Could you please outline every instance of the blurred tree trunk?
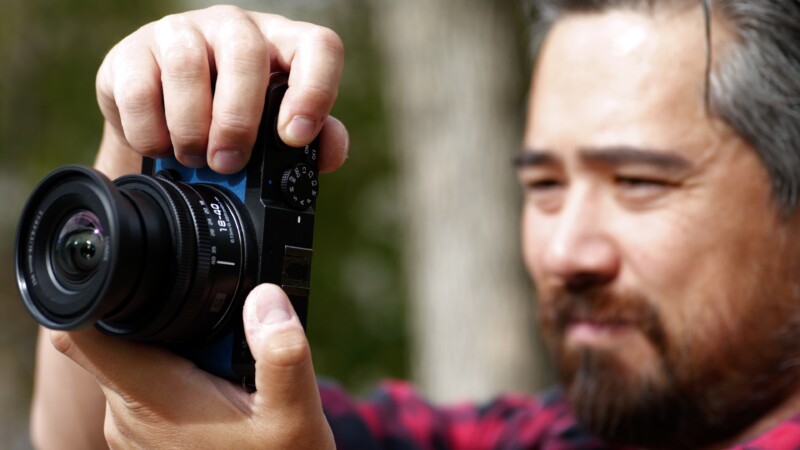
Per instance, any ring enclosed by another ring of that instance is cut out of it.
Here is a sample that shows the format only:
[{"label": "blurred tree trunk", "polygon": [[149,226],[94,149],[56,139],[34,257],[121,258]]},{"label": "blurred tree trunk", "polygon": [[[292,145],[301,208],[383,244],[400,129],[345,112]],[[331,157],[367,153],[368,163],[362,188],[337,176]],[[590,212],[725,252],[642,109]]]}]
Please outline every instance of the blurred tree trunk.
[{"label": "blurred tree trunk", "polygon": [[524,34],[515,1],[445,0],[375,0],[375,21],[386,60],[384,65],[389,88],[389,115],[399,163],[408,232],[405,244],[411,311],[412,371],[422,390],[436,400],[483,399],[506,390],[533,390],[543,384],[540,346],[532,331],[532,296],[520,262],[519,227],[519,198],[510,162],[521,143],[526,80],[522,79],[525,71],[519,40]]}]

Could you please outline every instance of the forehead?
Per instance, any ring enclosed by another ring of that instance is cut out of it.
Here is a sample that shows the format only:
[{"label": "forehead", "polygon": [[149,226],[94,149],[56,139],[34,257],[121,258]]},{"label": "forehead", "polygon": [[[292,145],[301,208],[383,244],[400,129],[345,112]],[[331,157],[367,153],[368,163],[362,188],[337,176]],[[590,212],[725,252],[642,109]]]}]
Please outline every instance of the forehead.
[{"label": "forehead", "polygon": [[666,8],[654,11],[615,10],[602,13],[570,14],[556,23],[543,44],[535,72],[526,139],[526,146],[559,149],[613,145],[624,145],[649,147],[702,145],[701,141],[708,138],[712,120],[707,116],[704,103],[706,59],[706,42],[703,13],[700,7],[678,9]]}]

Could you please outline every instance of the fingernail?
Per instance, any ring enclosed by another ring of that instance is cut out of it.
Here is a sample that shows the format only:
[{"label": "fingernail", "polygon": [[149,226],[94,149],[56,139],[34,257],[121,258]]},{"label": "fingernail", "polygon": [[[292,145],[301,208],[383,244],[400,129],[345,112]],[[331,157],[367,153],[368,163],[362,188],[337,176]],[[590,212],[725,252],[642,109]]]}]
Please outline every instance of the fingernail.
[{"label": "fingernail", "polygon": [[219,172],[230,173],[238,172],[244,166],[244,155],[241,151],[235,150],[218,150],[213,157],[214,169]]},{"label": "fingernail", "polygon": [[286,131],[288,139],[289,139],[295,143],[308,143],[313,139],[316,129],[316,125],[315,121],[307,117],[301,116],[295,116],[288,125]]},{"label": "fingernail", "polygon": [[181,159],[182,164],[188,167],[193,168],[203,168],[206,164],[206,159],[204,156],[194,155],[182,155],[180,159]]},{"label": "fingernail", "polygon": [[255,312],[260,324],[275,324],[285,322],[291,319],[290,305],[287,298],[275,289],[267,288],[260,288],[255,292],[256,296]]}]

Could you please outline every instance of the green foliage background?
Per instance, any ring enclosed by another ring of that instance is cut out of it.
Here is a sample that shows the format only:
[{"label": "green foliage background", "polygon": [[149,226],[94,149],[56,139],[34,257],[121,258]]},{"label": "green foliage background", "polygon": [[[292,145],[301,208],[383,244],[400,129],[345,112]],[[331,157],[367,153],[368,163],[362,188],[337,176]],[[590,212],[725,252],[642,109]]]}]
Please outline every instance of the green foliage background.
[{"label": "green foliage background", "polygon": [[[351,134],[351,157],[340,172],[323,176],[317,214],[311,307],[308,328],[318,374],[337,379],[356,393],[368,388],[381,377],[406,377],[408,372],[402,268],[399,261],[394,163],[387,150],[389,141],[384,103],[380,93],[381,68],[374,45],[366,0],[340,0],[324,2],[302,2],[307,6],[288,8],[289,2],[251,4],[263,10],[291,12],[294,17],[328,25],[341,34],[347,49],[346,68],[334,114],[347,124]],[[65,164],[91,164],[100,139],[102,119],[95,102],[94,76],[105,53],[119,40],[147,22],[187,8],[186,4],[161,0],[143,0],[139,2],[6,0],[0,6],[0,163],[0,193],[5,201],[0,218],[0,327],[0,448],[27,448],[27,411],[32,382],[35,324],[24,312],[14,287],[12,250],[16,224],[24,201],[37,181],[50,171]]]}]

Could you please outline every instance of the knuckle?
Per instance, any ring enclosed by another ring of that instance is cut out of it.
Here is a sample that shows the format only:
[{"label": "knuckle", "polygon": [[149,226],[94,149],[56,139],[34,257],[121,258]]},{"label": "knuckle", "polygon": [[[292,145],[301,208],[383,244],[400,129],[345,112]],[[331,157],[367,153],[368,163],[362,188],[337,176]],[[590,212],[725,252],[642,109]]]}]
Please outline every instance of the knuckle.
[{"label": "knuckle", "polygon": [[267,62],[267,52],[266,45],[262,42],[252,42],[245,40],[239,40],[237,45],[231,45],[231,51],[223,61],[229,68],[238,73],[259,74],[264,73]]},{"label": "knuckle", "polygon": [[215,5],[206,9],[213,17],[234,16],[240,16],[240,17],[245,15],[244,11],[240,7],[233,5],[226,4],[224,5]]},{"label": "knuckle", "polygon": [[171,131],[172,143],[177,151],[195,151],[205,149],[207,142],[207,134],[199,128],[187,127],[184,126],[177,130]]},{"label": "knuckle", "polygon": [[189,80],[201,80],[205,78],[208,67],[207,57],[203,48],[192,44],[180,43],[174,43],[165,48],[162,58],[162,69],[164,76],[178,81]]},{"label": "knuckle", "polygon": [[133,77],[120,88],[116,90],[115,100],[125,127],[125,136],[131,146],[138,152],[146,156],[158,155],[169,145],[163,133],[159,132],[159,125],[155,119],[159,114],[154,108],[158,108],[153,102],[155,94],[160,97],[160,88],[156,85],[139,77]]},{"label": "knuckle", "polygon": [[115,90],[115,100],[119,109],[135,116],[145,116],[149,114],[151,108],[153,96],[160,91],[160,88],[154,83],[140,76],[133,76],[120,81]]},{"label": "knuckle", "polygon": [[56,350],[63,354],[69,356],[74,354],[75,350],[74,346],[74,342],[70,336],[67,332],[59,331],[50,331],[50,339],[51,343]]},{"label": "knuckle", "polygon": [[129,137],[128,138],[128,142],[135,151],[144,156],[153,157],[160,156],[168,146],[168,143],[164,142],[154,133],[144,133]]},{"label": "knuckle", "polygon": [[266,362],[273,366],[284,367],[297,366],[305,364],[309,361],[311,356],[308,342],[298,324],[298,327],[291,327],[270,338],[267,343]]},{"label": "knuckle", "polygon": [[344,51],[345,51],[343,42],[340,36],[336,32],[329,28],[318,26],[317,25],[310,34],[310,38],[314,43],[322,48],[322,49],[338,58],[344,57]]},{"label": "knuckle", "polygon": [[159,20],[152,24],[152,26],[154,29],[155,33],[160,33],[169,30],[174,30],[178,28],[183,26],[186,22],[185,18],[179,14],[170,14],[163,17]]},{"label": "knuckle", "polygon": [[241,114],[230,112],[226,112],[217,115],[214,119],[219,132],[223,134],[225,138],[238,139],[244,139],[255,133],[256,126],[254,121]]},{"label": "knuckle", "polygon": [[225,22],[220,31],[220,40],[223,50],[219,56],[223,63],[236,72],[256,73],[263,73],[268,62],[268,46],[249,19],[234,18]]},{"label": "knuckle", "polygon": [[155,33],[163,76],[179,79],[195,79],[205,76],[208,65],[208,61],[205,49],[205,44],[194,28],[184,16],[176,15],[171,15],[163,18],[155,24]]},{"label": "knuckle", "polygon": [[315,112],[314,116],[317,116],[335,102],[338,94],[337,90],[318,84],[311,83],[303,86],[303,101],[308,106],[310,110]]},{"label": "knuckle", "polygon": [[97,94],[107,97],[111,97],[112,88],[111,77],[111,68],[114,51],[113,48],[104,59],[96,75],[95,82],[95,86]]}]

